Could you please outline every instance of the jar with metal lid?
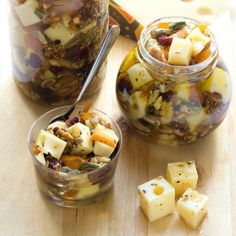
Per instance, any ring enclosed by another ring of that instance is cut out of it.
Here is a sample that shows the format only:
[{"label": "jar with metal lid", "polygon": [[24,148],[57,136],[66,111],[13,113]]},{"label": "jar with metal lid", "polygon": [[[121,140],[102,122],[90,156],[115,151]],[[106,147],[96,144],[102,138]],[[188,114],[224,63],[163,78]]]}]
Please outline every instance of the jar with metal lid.
[{"label": "jar with metal lid", "polygon": [[146,27],[143,31],[139,43],[129,53],[124,60],[119,70],[116,85],[116,92],[118,101],[123,112],[136,131],[149,140],[163,144],[174,145],[191,143],[204,137],[218,126],[223,120],[228,110],[231,99],[231,93],[232,89],[231,80],[227,69],[222,61],[218,59],[218,48],[216,40],[213,34],[208,27],[195,20],[182,17],[166,17],[157,20]]},{"label": "jar with metal lid", "polygon": [[[24,94],[32,100],[39,103],[51,105],[56,105],[71,104],[75,99],[97,55],[108,28],[108,0],[9,0],[10,6],[10,30],[12,54],[12,61],[13,75],[17,84]],[[97,92],[100,87],[105,74],[105,64],[104,64],[86,95],[89,96]]]}]

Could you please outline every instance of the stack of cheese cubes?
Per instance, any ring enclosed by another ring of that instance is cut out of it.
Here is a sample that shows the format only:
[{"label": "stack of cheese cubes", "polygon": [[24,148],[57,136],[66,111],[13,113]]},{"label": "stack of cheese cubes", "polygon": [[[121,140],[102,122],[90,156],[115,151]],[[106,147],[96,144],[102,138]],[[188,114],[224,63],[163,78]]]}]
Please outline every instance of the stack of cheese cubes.
[{"label": "stack of cheese cubes", "polygon": [[144,212],[147,216],[150,221],[154,221],[174,212],[175,206],[175,196],[180,197],[177,203],[177,210],[183,218],[187,224],[193,228],[197,228],[200,223],[203,219],[207,213],[207,207],[208,197],[202,194],[198,193],[195,189],[197,184],[198,176],[196,168],[194,161],[182,161],[184,162],[169,163],[167,168],[166,179],[161,176],[147,182],[139,186],[138,185],[138,190],[140,201],[140,205]]}]

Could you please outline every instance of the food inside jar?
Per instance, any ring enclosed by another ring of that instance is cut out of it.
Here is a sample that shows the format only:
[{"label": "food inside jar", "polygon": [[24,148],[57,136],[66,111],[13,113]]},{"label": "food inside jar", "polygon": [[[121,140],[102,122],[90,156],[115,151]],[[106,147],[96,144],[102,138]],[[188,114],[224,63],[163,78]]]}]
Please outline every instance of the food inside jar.
[{"label": "food inside jar", "polygon": [[[114,130],[110,121],[106,116],[93,110],[79,112],[79,114],[65,121],[56,121],[47,126],[47,130],[41,130],[37,137],[32,145],[32,150],[35,157],[42,165],[59,173],[57,174],[67,173],[69,177],[65,177],[65,179],[72,177],[72,181],[68,183],[70,189],[63,194],[66,199],[69,193],[70,198],[79,199],[85,197],[82,192],[92,191],[90,195],[97,193],[104,184],[110,183],[114,173],[113,167],[110,163],[115,156],[119,145],[119,138]],[[52,187],[56,184],[52,181]],[[53,178],[57,179],[56,174]],[[82,184],[81,183],[81,178],[83,179]],[[56,191],[54,187],[52,191]],[[72,189],[74,194],[72,197]]]},{"label": "food inside jar", "polygon": [[[13,70],[13,75],[17,83],[25,95],[36,101],[53,105],[66,104],[71,104],[76,97],[97,55],[104,37],[106,33],[108,24],[108,6],[106,1],[88,0],[71,0],[67,1],[61,0],[19,0],[11,2],[11,13],[10,17],[11,25],[12,52]],[[93,94],[98,90],[101,79],[104,75],[104,68],[101,70],[100,79],[96,79],[87,95]]]},{"label": "food inside jar", "polygon": [[157,24],[155,28],[150,31],[150,37],[147,41],[145,46],[149,54],[156,59],[165,63],[173,65],[177,65],[181,66],[192,65],[200,63],[204,61],[211,56],[211,38],[210,33],[206,25],[198,25],[190,23],[187,21],[179,21],[175,22],[162,22]]},{"label": "food inside jar", "polygon": [[[170,145],[184,144],[193,142],[205,136],[222,122],[228,109],[231,97],[231,82],[226,68],[221,61],[214,68],[212,65],[206,66],[205,71],[209,71],[209,76],[203,77],[189,73],[178,74],[177,70],[189,67],[185,56],[184,63],[172,70],[173,65],[168,64],[168,56],[171,45],[160,45],[157,39],[154,39],[152,34],[155,32],[155,37],[162,35],[164,31],[168,36],[177,39],[176,44],[185,45],[183,39],[172,35],[178,35],[179,31],[186,30],[185,39],[190,36],[196,39],[194,35],[198,35],[197,31],[208,32],[207,26],[197,25],[190,27],[187,22],[177,22],[175,24],[163,22],[159,24],[162,29],[162,31],[150,31],[149,39],[142,45],[146,46],[146,51],[149,52],[155,47],[162,48],[156,59],[164,62],[166,71],[163,73],[159,73],[159,64],[151,65],[147,63],[140,52],[139,47],[133,48],[124,60],[120,68],[117,79],[116,90],[118,101],[124,113],[136,130],[145,137],[152,141]],[[214,41],[209,41],[195,57],[191,56],[190,64],[194,65],[199,57],[212,48],[210,43]],[[205,33],[204,37],[210,36]]]}]

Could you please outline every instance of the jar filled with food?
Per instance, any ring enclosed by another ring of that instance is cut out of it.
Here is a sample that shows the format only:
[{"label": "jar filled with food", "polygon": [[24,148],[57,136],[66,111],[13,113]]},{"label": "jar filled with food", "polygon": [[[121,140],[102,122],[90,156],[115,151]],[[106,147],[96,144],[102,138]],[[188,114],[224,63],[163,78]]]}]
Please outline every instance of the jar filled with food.
[{"label": "jar filled with food", "polygon": [[[10,4],[10,30],[12,54],[12,61],[13,75],[17,84],[24,94],[32,100],[39,103],[53,105],[71,104],[77,96],[83,83],[84,82],[97,55],[108,28],[108,0],[9,0]],[[97,92],[105,75],[105,65],[104,65],[91,85],[86,95],[89,96]]]},{"label": "jar filled with food", "polygon": [[133,126],[138,132],[151,141],[169,145],[174,145],[191,143],[202,138],[219,125],[224,119],[228,109],[231,98],[231,81],[227,69],[222,61],[218,59],[218,49],[215,37],[207,26],[199,22],[192,19],[181,17],[166,17],[158,20],[147,26],[143,31],[137,46],[130,51],[121,66],[118,75],[116,89],[118,100],[122,110]]}]

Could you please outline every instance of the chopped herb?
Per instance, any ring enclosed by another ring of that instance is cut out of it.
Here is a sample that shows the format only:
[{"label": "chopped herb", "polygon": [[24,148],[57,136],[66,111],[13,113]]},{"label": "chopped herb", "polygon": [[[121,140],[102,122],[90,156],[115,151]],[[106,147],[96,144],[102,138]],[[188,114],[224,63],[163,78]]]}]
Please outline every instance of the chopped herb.
[{"label": "chopped herb", "polygon": [[79,170],[82,171],[92,171],[99,168],[99,165],[92,163],[84,163],[80,166]]},{"label": "chopped herb", "polygon": [[186,22],[185,21],[181,21],[179,22],[174,22],[170,24],[169,28],[172,30],[179,30],[186,26]]}]

